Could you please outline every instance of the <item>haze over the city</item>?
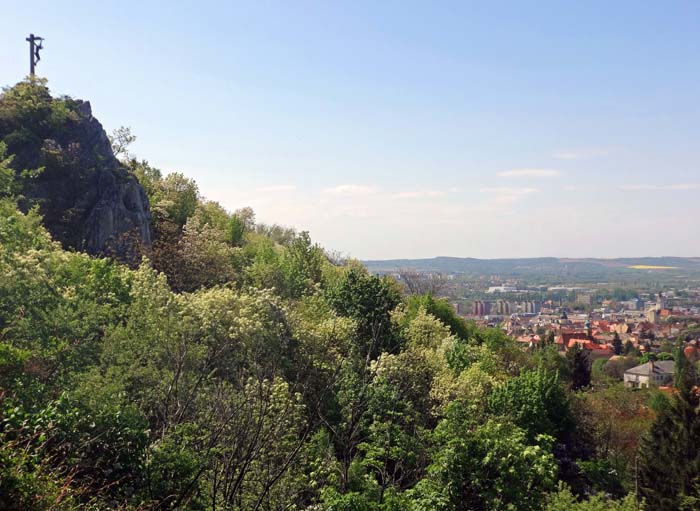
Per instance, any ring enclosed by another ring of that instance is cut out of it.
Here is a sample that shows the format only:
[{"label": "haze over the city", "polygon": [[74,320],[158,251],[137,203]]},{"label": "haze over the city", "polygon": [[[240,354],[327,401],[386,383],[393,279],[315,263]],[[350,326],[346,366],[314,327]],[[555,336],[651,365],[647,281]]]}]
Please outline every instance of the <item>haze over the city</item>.
[{"label": "haze over the city", "polygon": [[232,210],[251,205],[260,221],[280,223],[308,231],[319,244],[364,259],[432,257],[438,255],[482,257],[572,256],[577,257],[700,255],[700,239],[695,235],[700,217],[700,129],[699,4],[695,2],[532,2],[498,7],[487,3],[323,2],[269,2],[243,5],[229,2],[172,2],[167,9],[154,3],[126,0],[108,4],[83,1],[10,2],[4,5],[0,47],[4,86],[15,84],[27,74],[26,36],[30,30],[46,39],[38,74],[48,78],[52,92],[91,100],[95,115],[109,131],[127,124],[138,138],[130,151],[166,172],[180,171],[198,182],[202,195]]}]

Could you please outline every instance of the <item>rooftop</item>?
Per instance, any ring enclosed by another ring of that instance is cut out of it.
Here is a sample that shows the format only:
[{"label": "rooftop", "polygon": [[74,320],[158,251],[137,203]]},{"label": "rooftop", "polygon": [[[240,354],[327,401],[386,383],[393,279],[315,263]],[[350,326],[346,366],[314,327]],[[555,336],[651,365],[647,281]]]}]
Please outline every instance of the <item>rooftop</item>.
[{"label": "rooftop", "polygon": [[625,374],[638,375],[651,375],[652,373],[661,375],[662,374],[674,374],[675,366],[675,361],[656,361],[654,362],[648,362],[631,368],[624,372]]}]

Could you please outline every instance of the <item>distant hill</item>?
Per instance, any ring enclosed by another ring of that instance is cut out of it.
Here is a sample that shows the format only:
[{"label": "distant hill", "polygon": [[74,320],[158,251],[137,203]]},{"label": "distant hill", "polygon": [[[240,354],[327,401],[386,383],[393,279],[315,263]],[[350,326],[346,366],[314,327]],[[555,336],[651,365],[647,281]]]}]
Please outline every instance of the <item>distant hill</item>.
[{"label": "distant hill", "polygon": [[632,279],[644,276],[659,277],[682,277],[690,274],[700,276],[700,258],[668,257],[648,257],[607,259],[585,258],[556,258],[552,257],[503,259],[484,259],[449,257],[436,257],[428,259],[403,259],[362,261],[368,270],[375,273],[393,272],[400,268],[407,268],[422,272],[459,273],[475,277],[496,274],[508,277],[565,277],[583,279],[604,279],[617,278]]}]

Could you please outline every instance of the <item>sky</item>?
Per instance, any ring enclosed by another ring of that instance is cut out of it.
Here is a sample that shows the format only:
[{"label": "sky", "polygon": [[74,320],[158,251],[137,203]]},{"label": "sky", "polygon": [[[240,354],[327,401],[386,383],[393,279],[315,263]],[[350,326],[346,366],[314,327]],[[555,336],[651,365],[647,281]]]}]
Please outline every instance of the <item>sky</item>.
[{"label": "sky", "polygon": [[27,2],[1,0],[0,85],[10,86],[28,74],[28,33],[46,38],[37,74],[48,78],[52,92],[92,101],[93,113],[108,131],[128,125],[137,138],[130,151],[166,172],[180,172],[196,180],[202,195],[232,211],[250,205],[259,221],[308,230],[313,239],[328,249],[362,259],[437,257],[536,257],[700,256],[700,1],[483,1],[283,1],[113,2],[42,0]]}]

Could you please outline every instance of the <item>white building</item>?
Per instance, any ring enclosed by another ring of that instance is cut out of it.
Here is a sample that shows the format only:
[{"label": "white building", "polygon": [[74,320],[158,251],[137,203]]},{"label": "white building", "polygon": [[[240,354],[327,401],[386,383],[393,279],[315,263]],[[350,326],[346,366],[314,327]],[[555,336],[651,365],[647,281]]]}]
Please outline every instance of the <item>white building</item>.
[{"label": "white building", "polygon": [[674,375],[675,365],[675,361],[650,361],[650,362],[628,369],[624,374],[624,383],[626,387],[635,388],[640,388],[654,386],[664,386],[671,383]]}]

